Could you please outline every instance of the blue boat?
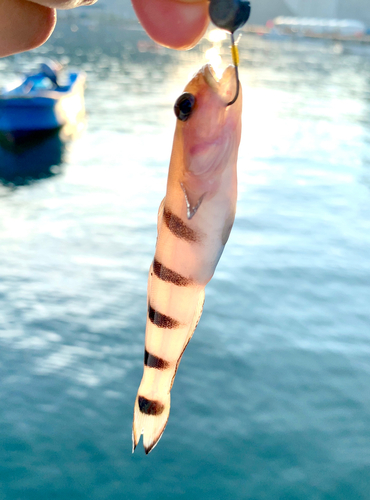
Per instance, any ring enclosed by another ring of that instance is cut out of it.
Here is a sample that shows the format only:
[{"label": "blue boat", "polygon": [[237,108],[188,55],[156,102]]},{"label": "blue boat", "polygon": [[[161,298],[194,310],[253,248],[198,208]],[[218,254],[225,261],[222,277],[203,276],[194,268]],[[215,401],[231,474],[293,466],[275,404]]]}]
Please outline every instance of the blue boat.
[{"label": "blue boat", "polygon": [[38,72],[26,76],[21,84],[15,88],[0,93],[0,134],[13,141],[32,135],[59,128],[68,125],[77,126],[83,119],[85,114],[84,97],[84,90],[86,77],[83,72],[67,72],[63,74],[63,82],[61,76],[60,67],[57,63],[51,62],[41,64]]}]

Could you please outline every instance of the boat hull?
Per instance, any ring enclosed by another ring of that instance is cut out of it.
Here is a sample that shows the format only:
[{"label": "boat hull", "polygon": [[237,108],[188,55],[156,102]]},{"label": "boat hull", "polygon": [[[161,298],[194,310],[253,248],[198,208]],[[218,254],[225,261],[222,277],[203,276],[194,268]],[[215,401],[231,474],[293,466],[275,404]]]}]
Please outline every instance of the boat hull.
[{"label": "boat hull", "polygon": [[39,131],[44,131],[56,129],[68,124],[75,125],[84,118],[85,113],[84,98],[84,89],[85,77],[81,73],[69,89],[42,91],[18,96],[14,93],[9,95],[4,94],[0,96],[0,134],[16,139],[23,136]]}]

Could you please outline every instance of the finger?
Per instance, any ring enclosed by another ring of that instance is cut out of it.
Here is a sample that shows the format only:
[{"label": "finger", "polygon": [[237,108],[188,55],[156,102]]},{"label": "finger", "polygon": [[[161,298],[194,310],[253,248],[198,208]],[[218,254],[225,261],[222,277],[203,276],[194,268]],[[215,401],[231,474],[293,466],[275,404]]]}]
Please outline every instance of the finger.
[{"label": "finger", "polygon": [[56,18],[54,10],[25,0],[0,0],[0,57],[4,57],[8,55],[32,49],[44,43],[50,36],[55,26]]},{"label": "finger", "polygon": [[28,0],[26,1],[31,1],[44,6],[53,8],[58,9],[68,9],[77,8],[75,7],[90,5],[96,3],[97,0]]},{"label": "finger", "polygon": [[207,0],[132,0],[133,7],[142,25],[150,37],[158,43],[165,46],[177,49],[188,49],[194,46],[200,40],[207,28],[209,21]]}]

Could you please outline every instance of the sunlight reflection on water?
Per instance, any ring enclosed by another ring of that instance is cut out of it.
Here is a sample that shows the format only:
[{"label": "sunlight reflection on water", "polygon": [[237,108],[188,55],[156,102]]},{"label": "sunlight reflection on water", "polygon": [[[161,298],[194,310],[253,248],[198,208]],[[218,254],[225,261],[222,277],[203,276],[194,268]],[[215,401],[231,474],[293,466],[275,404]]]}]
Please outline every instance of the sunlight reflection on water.
[{"label": "sunlight reflection on water", "polygon": [[[218,498],[367,499],[369,478],[370,370],[369,360],[369,254],[370,62],[367,57],[335,50],[332,42],[272,41],[245,35],[240,42],[240,75],[244,93],[243,132],[239,161],[239,196],[236,223],[213,280],[207,288],[204,315],[183,359],[174,387],[171,416],[164,436],[152,456],[130,455],[130,434],[133,403],[141,374],[145,324],[147,272],[155,249],[157,208],[164,194],[175,121],[172,106],[190,76],[204,61],[204,53],[212,46],[206,39],[192,52],[180,53],[155,48],[141,31],[125,31],[119,26],[72,29],[61,24],[48,43],[36,51],[0,61],[0,85],[16,76],[17,67],[29,68],[42,55],[60,58],[87,71],[86,105],[89,117],[85,134],[67,146],[63,169],[58,175],[21,187],[0,186],[0,289],[1,399],[2,483],[0,491],[8,499],[28,498],[86,498],[90,500],[128,498]],[[230,59],[228,39],[219,48],[225,65]]]}]

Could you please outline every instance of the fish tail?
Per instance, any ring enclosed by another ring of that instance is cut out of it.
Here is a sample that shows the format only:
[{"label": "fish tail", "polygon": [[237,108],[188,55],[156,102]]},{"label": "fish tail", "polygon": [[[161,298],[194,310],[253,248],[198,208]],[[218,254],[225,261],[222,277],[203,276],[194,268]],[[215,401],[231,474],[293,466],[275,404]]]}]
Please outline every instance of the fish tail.
[{"label": "fish tail", "polygon": [[[199,293],[194,313],[193,318],[188,327],[187,333],[184,339],[184,343],[178,355],[177,361],[173,363],[171,367],[169,362],[150,354],[145,349],[144,364],[144,373],[135,402],[132,435],[133,453],[140,439],[143,434],[143,443],[146,455],[156,446],[165,429],[169,417],[170,407],[170,393],[179,364],[183,354],[193,334],[201,315],[204,301],[204,288]],[[160,376],[153,387],[153,376]]]},{"label": "fish tail", "polygon": [[143,434],[143,446],[147,455],[156,445],[160,439],[165,429],[169,417],[170,407],[170,392],[163,397],[161,397],[161,401],[150,400],[142,396],[138,395],[135,402],[132,435],[133,449],[133,453],[140,439],[141,434]]}]

